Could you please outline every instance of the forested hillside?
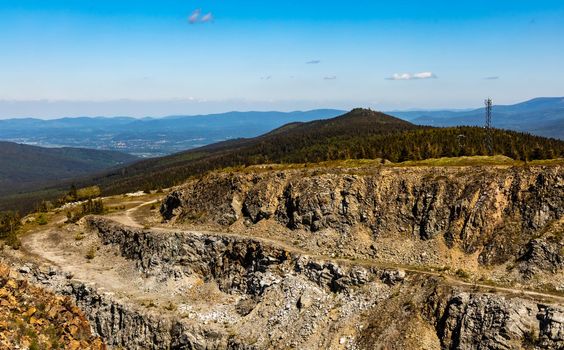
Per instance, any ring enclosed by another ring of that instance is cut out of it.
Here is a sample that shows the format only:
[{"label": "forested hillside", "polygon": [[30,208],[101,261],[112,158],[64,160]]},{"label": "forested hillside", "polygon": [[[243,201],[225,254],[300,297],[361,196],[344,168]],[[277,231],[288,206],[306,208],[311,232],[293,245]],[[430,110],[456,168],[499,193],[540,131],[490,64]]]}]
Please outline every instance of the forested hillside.
[{"label": "forested hillside", "polygon": [[[233,140],[161,158],[153,159],[139,162],[93,180],[101,185],[105,193],[118,193],[125,190],[166,187],[179,183],[188,177],[214,169],[230,166],[270,163],[301,163],[343,159],[374,158],[383,158],[393,162],[441,157],[469,155],[484,155],[488,153],[485,144],[485,130],[478,127],[435,128],[420,126],[381,113],[363,109],[356,109],[344,115],[328,120],[289,124],[257,138]],[[564,156],[564,142],[510,131],[493,130],[494,154],[501,154],[520,160],[544,159]]]},{"label": "forested hillside", "polygon": [[[92,178],[84,178],[76,182],[80,187],[95,184],[100,186],[104,194],[115,194],[142,189],[152,189],[168,187],[182,182],[189,177],[223,167],[269,163],[303,163],[345,159],[380,158],[395,162],[442,157],[488,155],[485,143],[486,131],[479,127],[461,127],[439,128],[419,126],[385,114],[364,109],[356,109],[346,114],[332,119],[289,124],[257,138],[232,140],[164,157],[141,161]],[[495,129],[493,133],[493,153],[507,156],[517,160],[531,160],[564,157],[564,142],[517,132]],[[70,181],[52,188],[50,194],[68,189]],[[18,197],[19,202],[29,202],[37,194],[27,198]]]},{"label": "forested hillside", "polygon": [[0,196],[5,196],[22,191],[28,191],[32,189],[36,189],[54,182],[94,173],[116,166],[128,164],[138,159],[137,157],[124,153],[112,151],[105,151],[77,148],[46,148],[0,141]]}]

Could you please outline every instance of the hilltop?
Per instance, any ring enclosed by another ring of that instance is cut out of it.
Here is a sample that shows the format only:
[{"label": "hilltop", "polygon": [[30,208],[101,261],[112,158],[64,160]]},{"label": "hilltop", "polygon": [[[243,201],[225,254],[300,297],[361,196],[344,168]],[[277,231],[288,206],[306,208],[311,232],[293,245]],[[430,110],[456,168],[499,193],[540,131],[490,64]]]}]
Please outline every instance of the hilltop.
[{"label": "hilltop", "polygon": [[[287,112],[271,111],[240,111],[203,115],[176,115],[160,118],[148,117],[142,118],[120,117],[70,117],[48,120],[29,118],[0,120],[0,140],[50,147],[72,147],[117,150],[143,157],[158,157],[237,138],[253,138],[288,124],[332,118],[346,113],[346,111],[331,109],[315,109],[317,110]],[[564,97],[541,97],[511,105],[494,105],[493,126],[499,128],[530,133],[541,136],[564,139]],[[424,125],[440,127],[465,126],[483,126],[484,112],[482,107],[467,110],[393,111],[385,113],[405,120],[417,125]]]},{"label": "hilltop", "polygon": [[[223,167],[272,163],[303,163],[350,159],[374,159],[379,158],[394,162],[444,157],[484,155],[488,152],[484,143],[485,135],[484,129],[476,127],[435,128],[416,125],[380,112],[363,109],[355,109],[345,114],[334,118],[303,123],[292,123],[255,138],[231,140],[160,158],[141,161],[93,180],[110,193],[147,187],[151,188],[166,187],[179,183],[192,176]],[[522,160],[556,158],[564,156],[564,142],[505,130],[494,130],[494,153]]]},{"label": "hilltop", "polygon": [[[439,128],[416,125],[380,112],[363,109],[355,109],[345,114],[331,119],[288,124],[259,137],[236,139],[218,143],[163,157],[144,160],[99,175],[72,181],[82,186],[99,185],[105,194],[115,194],[144,189],[164,188],[178,184],[190,177],[199,175],[211,170],[228,167],[270,163],[302,163],[352,159],[381,159],[393,162],[448,157],[486,155],[488,151],[484,143],[485,130],[477,127],[461,127]],[[494,130],[494,153],[519,160],[558,158],[564,156],[564,142],[512,131]],[[72,182],[64,182],[50,189],[50,196],[68,190]],[[32,197],[44,194],[31,194],[27,198],[17,197],[18,202],[29,202]]]}]

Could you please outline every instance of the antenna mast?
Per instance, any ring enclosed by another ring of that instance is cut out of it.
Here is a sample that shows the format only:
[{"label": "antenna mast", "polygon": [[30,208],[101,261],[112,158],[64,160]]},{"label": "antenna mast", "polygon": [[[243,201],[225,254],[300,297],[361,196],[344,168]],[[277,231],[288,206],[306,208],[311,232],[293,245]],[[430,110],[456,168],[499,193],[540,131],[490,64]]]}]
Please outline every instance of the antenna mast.
[{"label": "antenna mast", "polygon": [[491,98],[487,98],[485,101],[485,115],[486,143],[486,147],[490,156],[493,156],[493,136],[491,123],[492,119],[492,110],[493,102]]}]

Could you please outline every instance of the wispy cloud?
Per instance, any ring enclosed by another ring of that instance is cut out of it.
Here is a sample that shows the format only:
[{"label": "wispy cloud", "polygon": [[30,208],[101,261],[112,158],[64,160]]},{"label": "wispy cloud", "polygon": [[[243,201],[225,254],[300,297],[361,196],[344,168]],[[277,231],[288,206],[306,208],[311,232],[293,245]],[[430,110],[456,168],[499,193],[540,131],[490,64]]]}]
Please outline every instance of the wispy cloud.
[{"label": "wispy cloud", "polygon": [[429,79],[434,79],[438,77],[432,72],[420,72],[418,73],[396,73],[391,77],[385,78],[388,80],[410,80]]},{"label": "wispy cloud", "polygon": [[317,64],[321,63],[321,60],[310,60],[312,61],[307,61],[306,64]]},{"label": "wispy cloud", "polygon": [[197,9],[192,12],[192,13],[188,18],[188,22],[191,24],[197,23],[200,15],[201,14],[201,10],[199,9]]},{"label": "wispy cloud", "polygon": [[272,76],[270,75],[266,76],[264,76],[259,79],[263,80],[271,80],[272,78]]},{"label": "wispy cloud", "polygon": [[203,23],[212,22],[214,19],[213,14],[210,12],[202,16],[201,17],[202,13],[201,9],[195,9],[188,17],[188,21],[190,24]]},{"label": "wispy cloud", "polygon": [[214,18],[212,13],[210,13],[212,12],[208,13],[201,18],[201,22],[203,22],[204,23],[213,21]]},{"label": "wispy cloud", "polygon": [[488,76],[490,77],[486,77],[483,79],[488,80],[497,80],[501,77],[497,76]]},{"label": "wispy cloud", "polygon": [[335,80],[338,78],[334,75],[332,76],[326,76],[322,79],[327,80]]}]

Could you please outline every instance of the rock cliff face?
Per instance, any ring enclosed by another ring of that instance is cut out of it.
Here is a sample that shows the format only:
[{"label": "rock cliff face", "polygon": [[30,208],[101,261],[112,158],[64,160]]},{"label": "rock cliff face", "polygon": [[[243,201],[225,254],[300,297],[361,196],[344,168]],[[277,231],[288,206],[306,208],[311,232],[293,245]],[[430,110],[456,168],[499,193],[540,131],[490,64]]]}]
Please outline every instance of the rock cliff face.
[{"label": "rock cliff face", "polygon": [[292,170],[251,174],[239,173],[218,173],[190,182],[168,195],[161,207],[162,216],[167,220],[182,222],[212,223],[227,226],[241,221],[251,226],[265,220],[270,220],[293,230],[313,232],[330,229],[346,235],[360,227],[370,230],[373,239],[396,237],[422,241],[442,239],[449,247],[458,247],[468,254],[479,252],[479,262],[483,264],[497,264],[517,256],[534,235],[538,235],[552,222],[562,218],[564,211],[564,174],[561,166],[535,167],[418,167],[357,169],[324,171]]},{"label": "rock cliff face", "polygon": [[125,227],[105,218],[89,217],[87,222],[102,244],[115,248],[122,258],[134,262],[141,274],[162,284],[172,281],[185,281],[193,287],[198,279],[217,286],[225,298],[215,299],[213,292],[206,295],[205,308],[199,308],[195,301],[186,295],[179,295],[179,304],[172,308],[146,307],[108,291],[100,290],[86,281],[76,280],[62,269],[23,266],[19,270],[27,279],[61,294],[71,296],[87,316],[95,332],[110,346],[131,349],[282,349],[290,348],[311,349],[370,349],[380,347],[395,349],[416,348],[439,349],[518,349],[531,346],[541,349],[556,349],[564,347],[564,309],[558,306],[538,303],[517,297],[510,297],[477,291],[469,292],[463,288],[445,284],[436,276],[382,268],[373,264],[338,261],[307,255],[295,249],[270,244],[264,240],[239,236]]},{"label": "rock cliff face", "polygon": [[[561,236],[560,238],[552,236],[547,239],[534,239],[527,243],[522,250],[523,254],[518,259],[520,273],[521,272],[525,277],[530,278],[537,273],[542,271],[551,273],[555,273],[564,268],[564,243]],[[561,235],[564,231],[560,231]]]},{"label": "rock cliff face", "polygon": [[324,288],[333,291],[343,290],[350,286],[359,286],[378,278],[388,282],[394,280],[388,271],[380,271],[364,268],[360,266],[352,267],[313,259],[305,255],[266,245],[258,240],[233,236],[222,236],[200,233],[179,231],[173,235],[162,233],[157,230],[126,228],[106,219],[92,217],[88,219],[89,225],[97,230],[103,244],[118,244],[123,256],[136,262],[139,269],[145,274],[157,276],[162,279],[179,278],[196,274],[207,280],[213,280],[224,292],[260,295],[278,275],[285,273],[296,273]]},{"label": "rock cliff face", "polygon": [[517,298],[509,298],[491,294],[469,293],[456,293],[448,295],[440,295],[435,292],[430,295],[427,302],[434,307],[435,317],[435,326],[443,348],[448,349],[509,349],[536,348],[559,349],[563,346],[564,327],[563,310],[557,307],[532,302]]},{"label": "rock cliff face", "polygon": [[71,279],[58,270],[52,269],[48,272],[36,267],[30,267],[26,265],[23,269],[23,276],[41,287],[49,289],[61,295],[70,296],[76,303],[87,317],[92,327],[92,331],[111,347],[133,349],[186,349],[221,348],[218,343],[219,339],[215,339],[212,332],[193,325],[178,318],[172,317],[168,314],[151,311],[122,299],[107,292],[98,290],[84,282]]}]

